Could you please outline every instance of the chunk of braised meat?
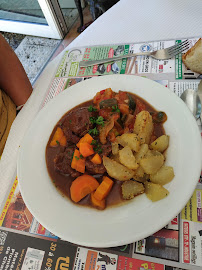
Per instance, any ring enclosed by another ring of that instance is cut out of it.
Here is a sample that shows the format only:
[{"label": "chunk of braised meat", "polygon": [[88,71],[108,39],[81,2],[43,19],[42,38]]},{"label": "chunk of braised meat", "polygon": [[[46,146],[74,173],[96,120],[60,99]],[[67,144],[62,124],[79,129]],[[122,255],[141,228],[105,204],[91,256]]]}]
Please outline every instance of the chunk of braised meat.
[{"label": "chunk of braised meat", "polygon": [[70,142],[76,144],[78,143],[80,139],[77,135],[73,134],[73,133],[68,127],[64,127],[66,128],[63,128],[63,130],[67,140],[67,142]]},{"label": "chunk of braised meat", "polygon": [[86,107],[82,107],[84,108],[79,108],[70,112],[67,116],[62,124],[62,128],[66,136],[70,135],[69,134],[69,129],[74,134],[80,137],[81,137],[86,134],[91,127],[92,127],[92,123],[90,121],[90,117],[94,116],[93,115],[93,113],[88,111],[88,108]]},{"label": "chunk of braised meat", "polygon": [[64,152],[62,152],[56,155],[56,157],[54,159],[54,166],[56,170],[63,174],[66,174],[70,175],[74,178],[75,178],[81,175],[80,173],[75,170],[71,168],[71,164],[72,158],[74,151],[75,148],[73,147],[67,147]]},{"label": "chunk of braised meat", "polygon": [[101,156],[105,155],[103,156],[109,156],[110,155],[112,151],[112,147],[110,142],[108,141],[107,143],[103,145],[101,144],[102,151]]},{"label": "chunk of braised meat", "polygon": [[103,164],[95,164],[91,161],[92,155],[91,157],[87,157],[86,160],[85,164],[86,166],[86,171],[90,174],[102,174],[106,172],[106,170]]}]

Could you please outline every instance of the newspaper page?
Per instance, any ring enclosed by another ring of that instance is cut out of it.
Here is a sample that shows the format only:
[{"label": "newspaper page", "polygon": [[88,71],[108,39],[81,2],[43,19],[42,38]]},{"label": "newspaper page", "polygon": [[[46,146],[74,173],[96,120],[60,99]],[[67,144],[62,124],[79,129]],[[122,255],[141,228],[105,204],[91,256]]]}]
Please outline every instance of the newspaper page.
[{"label": "newspaper page", "polygon": [[[43,269],[47,270],[56,269],[62,269],[86,270],[90,269],[103,270],[110,270],[163,269],[167,270],[182,269],[201,269],[202,263],[202,174],[194,193],[181,213],[176,217],[164,228],[152,235],[137,242],[122,246],[104,249],[95,249],[80,247],[72,244],[59,238],[50,232],[39,223],[32,215],[26,206],[20,193],[17,177],[13,181],[13,185],[3,210],[0,214],[0,270],[7,269]],[[182,54],[178,55],[173,59],[160,61],[146,56],[140,56],[104,64],[97,66],[82,68],[79,67],[79,62],[83,60],[93,60],[116,56],[140,51],[145,52],[168,47],[180,42],[181,40],[152,42],[137,44],[124,44],[100,46],[81,48],[76,48],[66,51],[57,69],[55,76],[52,80],[50,85],[42,102],[41,108],[62,91],[68,91],[69,87],[84,80],[97,76],[112,74],[124,74],[142,76],[153,80],[169,88],[179,96],[188,88],[196,90],[199,83],[202,77],[198,74],[186,69],[182,62]],[[197,41],[197,38],[189,40],[192,45]],[[198,118],[197,123],[201,131],[201,120]]]}]

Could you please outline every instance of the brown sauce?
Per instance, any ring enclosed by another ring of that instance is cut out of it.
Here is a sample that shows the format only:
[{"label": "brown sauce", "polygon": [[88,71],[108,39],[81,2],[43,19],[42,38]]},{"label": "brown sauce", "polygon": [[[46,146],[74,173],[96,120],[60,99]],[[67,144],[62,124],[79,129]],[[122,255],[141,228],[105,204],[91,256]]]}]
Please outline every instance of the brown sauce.
[{"label": "brown sauce", "polygon": [[[60,123],[64,121],[65,117],[72,111],[82,107],[89,107],[92,103],[92,99],[79,105],[75,107],[66,113],[58,122],[53,130],[48,142],[46,149],[46,161],[48,172],[53,183],[57,189],[62,195],[62,196],[68,198],[71,202],[70,192],[70,188],[71,184],[74,179],[69,175],[63,175],[56,171],[54,167],[54,159],[56,155],[60,153],[60,151],[65,148],[62,146],[53,147],[49,146],[55,132]],[[106,199],[106,207],[118,205],[127,201],[123,200],[121,194],[121,184],[124,182],[120,181],[114,180],[114,184],[109,194]],[[153,134],[157,137],[161,136],[161,135],[165,134],[164,127],[163,129],[163,124],[157,123],[159,124],[154,124],[154,130]],[[153,113],[157,112],[150,104],[143,99],[138,96],[134,94],[130,93],[134,99],[138,98],[140,101],[146,105],[146,110]],[[77,204],[84,206],[93,207],[91,204],[90,195],[89,195],[84,198]],[[94,175],[95,178],[101,183],[103,175]]]}]

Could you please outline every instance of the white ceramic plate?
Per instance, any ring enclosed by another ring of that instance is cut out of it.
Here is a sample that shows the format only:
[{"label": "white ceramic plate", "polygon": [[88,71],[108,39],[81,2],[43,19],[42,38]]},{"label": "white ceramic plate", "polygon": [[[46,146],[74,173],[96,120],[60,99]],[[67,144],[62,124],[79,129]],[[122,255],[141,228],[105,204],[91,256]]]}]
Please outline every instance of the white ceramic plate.
[{"label": "white ceramic plate", "polygon": [[[153,81],[139,77],[124,75],[108,75],[87,80],[79,83],[69,88],[48,103],[39,113],[32,123],[23,140],[20,151],[17,165],[20,188],[23,197],[28,208],[40,223],[53,233],[58,236],[68,241],[85,246],[100,247],[109,247],[121,245],[137,241],[146,237],[157,231],[169,223],[182,209],[192,194],[198,181],[201,169],[201,140],[199,130],[194,118],[184,103],[173,93],[168,89],[161,85]],[[127,204],[102,211],[78,206],[72,203],[67,199],[62,197],[50,180],[46,167],[45,154],[45,149],[50,135],[54,127],[60,118],[69,110],[75,106],[85,101],[89,100],[99,91],[108,87],[111,87],[113,91],[123,90],[135,93],[142,97],[157,109],[166,112],[168,119],[164,126],[167,134],[170,135],[170,145],[167,154],[167,159],[166,164],[174,167],[175,177],[173,181],[165,186],[170,192],[168,197],[160,201],[153,203],[144,194],[132,200]]]}]

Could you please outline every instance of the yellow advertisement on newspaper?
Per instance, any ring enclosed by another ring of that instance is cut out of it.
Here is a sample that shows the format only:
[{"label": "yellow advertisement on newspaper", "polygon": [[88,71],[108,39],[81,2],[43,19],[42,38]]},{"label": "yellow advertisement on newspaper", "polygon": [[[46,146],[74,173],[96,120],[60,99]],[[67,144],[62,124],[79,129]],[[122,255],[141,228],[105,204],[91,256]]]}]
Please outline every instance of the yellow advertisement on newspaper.
[{"label": "yellow advertisement on newspaper", "polygon": [[182,209],[181,215],[182,219],[197,222],[202,222],[202,190],[198,189],[196,189],[193,194],[189,201],[187,203],[183,210]]}]

